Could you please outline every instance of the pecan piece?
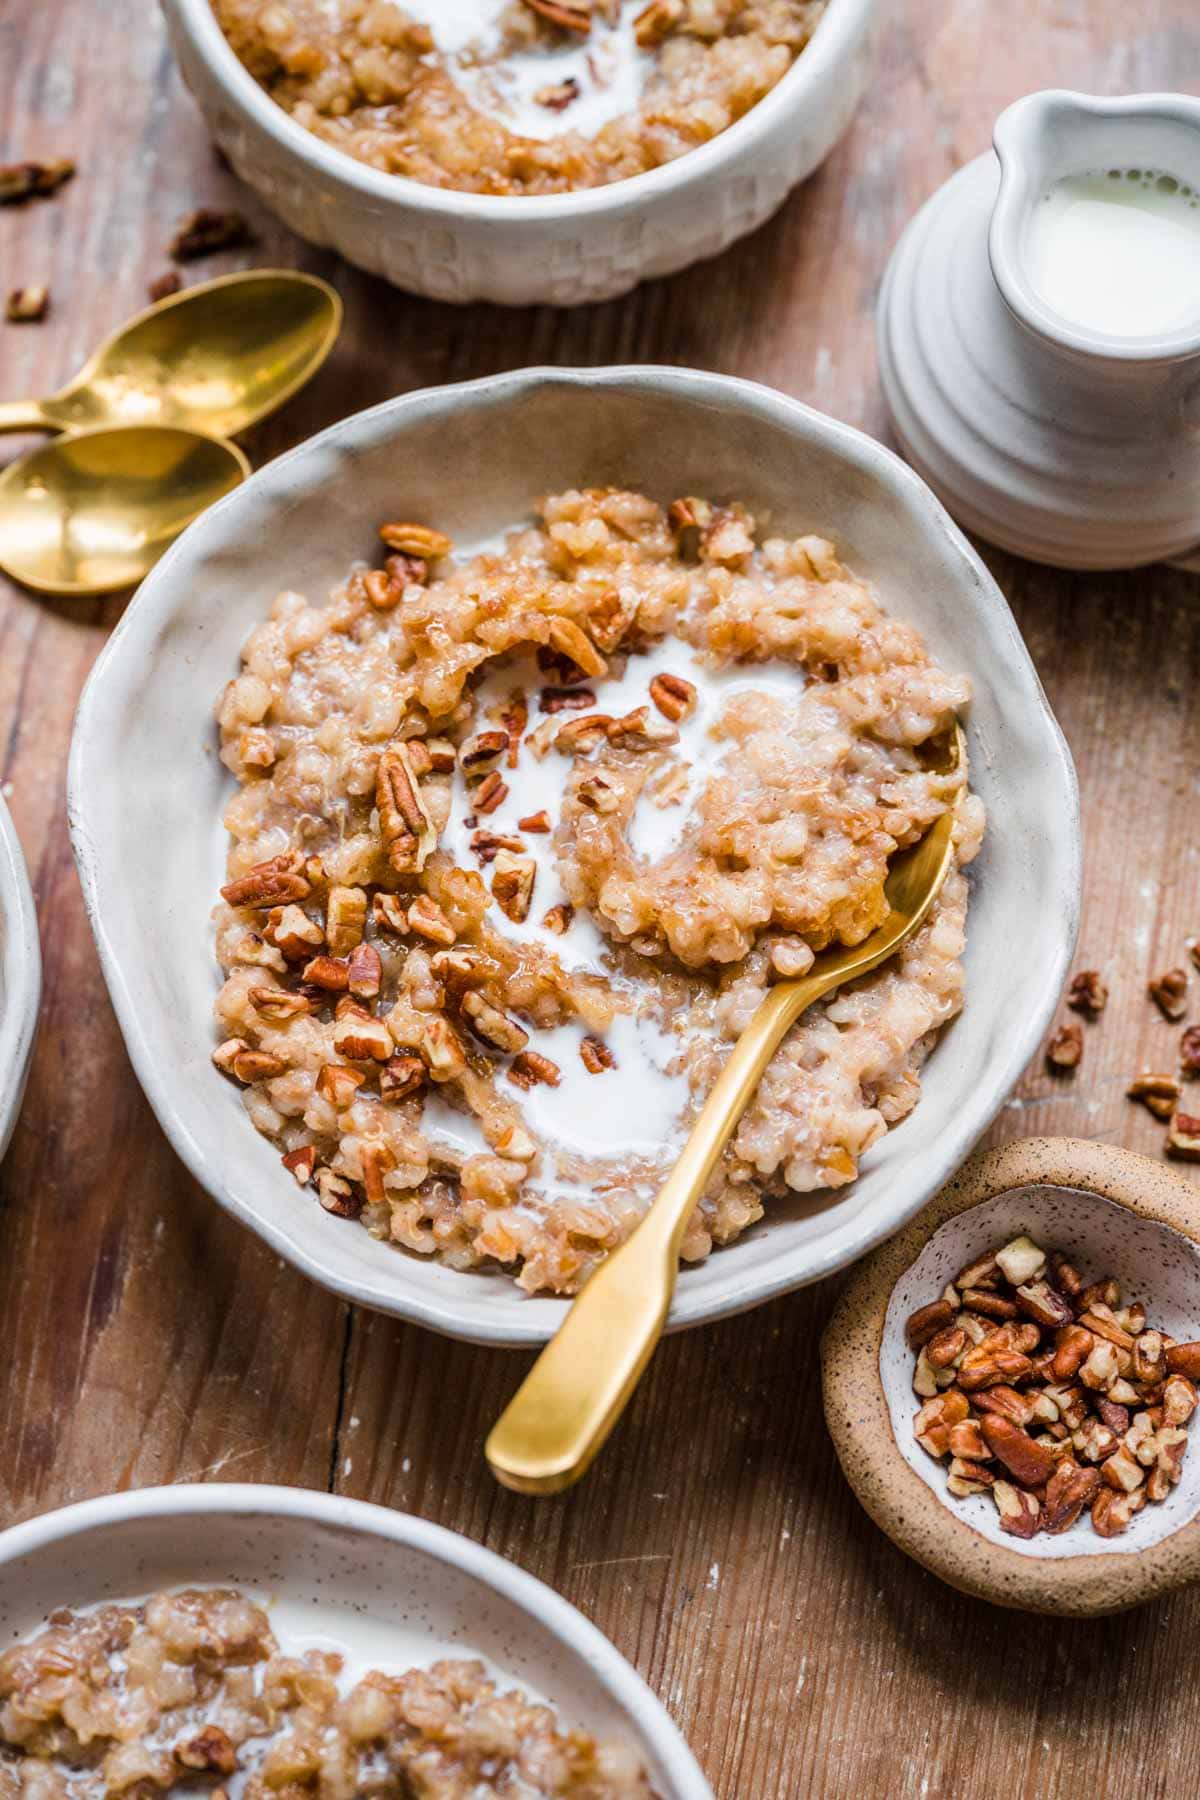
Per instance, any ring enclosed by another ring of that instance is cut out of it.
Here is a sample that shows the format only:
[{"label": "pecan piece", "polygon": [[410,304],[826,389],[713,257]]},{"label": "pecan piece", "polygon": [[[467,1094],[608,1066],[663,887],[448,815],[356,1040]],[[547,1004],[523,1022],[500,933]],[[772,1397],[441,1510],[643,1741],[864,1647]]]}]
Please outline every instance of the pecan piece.
[{"label": "pecan piece", "polygon": [[0,204],[21,204],[33,198],[47,197],[74,175],[76,167],[75,162],[68,158],[56,158],[47,162],[29,161],[0,166]]},{"label": "pecan piece", "polygon": [[1167,1154],[1180,1160],[1200,1160],[1200,1116],[1190,1115],[1177,1110],[1170,1122],[1166,1142]]},{"label": "pecan piece", "polygon": [[1070,1324],[1074,1315],[1068,1302],[1042,1278],[1037,1281],[1019,1286],[1017,1290],[1017,1305],[1033,1322],[1046,1329],[1055,1329]]},{"label": "pecan piece", "polygon": [[5,317],[9,322],[18,323],[41,322],[48,314],[50,303],[50,289],[46,284],[13,288],[8,292],[5,308]]},{"label": "pecan piece", "polygon": [[416,558],[425,563],[437,561],[449,555],[453,547],[452,542],[447,536],[429,527],[407,522],[385,522],[378,527],[379,537],[388,548],[403,555]]},{"label": "pecan piece", "polygon": [[508,1076],[517,1086],[528,1089],[540,1082],[556,1088],[561,1080],[561,1070],[552,1060],[535,1051],[523,1050],[513,1058],[508,1070]]},{"label": "pecan piece", "polygon": [[386,1023],[381,1019],[348,1015],[341,1018],[333,1037],[333,1049],[350,1062],[374,1061],[386,1064],[392,1055],[395,1047]]},{"label": "pecan piece", "polygon": [[593,1035],[587,1035],[582,1040],[580,1046],[580,1055],[585,1067],[590,1073],[598,1074],[616,1067],[616,1060],[612,1052],[601,1039]]},{"label": "pecan piece", "polygon": [[380,889],[372,896],[372,914],[377,927],[388,931],[398,936],[408,935],[409,926],[403,902],[397,894]]},{"label": "pecan piece", "polygon": [[1101,1463],[1114,1453],[1120,1441],[1116,1433],[1097,1419],[1091,1419],[1072,1432],[1072,1440],[1076,1449],[1085,1460],[1092,1463]]},{"label": "pecan piece", "polygon": [[348,989],[349,971],[347,961],[320,954],[305,965],[302,974],[304,982],[309,985],[330,992],[344,992]]},{"label": "pecan piece", "polygon": [[367,914],[367,894],[361,887],[330,886],[326,904],[325,938],[331,953],[336,956],[345,956],[362,942]]},{"label": "pecan piece", "polygon": [[410,1054],[399,1054],[389,1058],[381,1070],[379,1082],[380,1098],[386,1100],[400,1100],[416,1092],[424,1086],[426,1081],[425,1066],[420,1057]]},{"label": "pecan piece", "polygon": [[297,904],[291,903],[271,910],[262,934],[268,943],[274,945],[288,962],[303,961],[324,943],[324,931]]},{"label": "pecan piece", "polygon": [[476,989],[469,989],[463,993],[460,1004],[463,1011],[480,1037],[504,1052],[515,1052],[523,1049],[529,1040],[529,1033],[501,1010],[490,1003]]},{"label": "pecan piece", "polygon": [[620,792],[602,771],[597,770],[590,773],[579,782],[576,793],[580,802],[603,816],[615,812],[620,806]]},{"label": "pecan piece", "polygon": [[968,1402],[961,1393],[953,1390],[928,1400],[915,1415],[914,1428],[916,1439],[929,1454],[937,1458],[945,1455],[949,1447],[951,1431],[967,1421]]},{"label": "pecan piece", "polygon": [[565,755],[587,754],[606,739],[609,728],[616,722],[607,714],[590,713],[579,718],[570,720],[558,728],[554,740],[554,747]]},{"label": "pecan piece", "polygon": [[549,646],[561,656],[567,658],[580,669],[585,676],[596,678],[603,677],[607,671],[607,663],[577,624],[565,618],[552,618],[548,624]]},{"label": "pecan piece", "polygon": [[371,570],[363,574],[362,589],[369,604],[375,611],[386,612],[394,610],[402,601],[404,594],[404,584],[385,570]]},{"label": "pecan piece", "polygon": [[1022,1235],[1012,1240],[996,1253],[996,1262],[1007,1280],[1015,1287],[1039,1279],[1044,1271],[1046,1263],[1045,1252],[1027,1236]]},{"label": "pecan piece", "polygon": [[1165,1356],[1166,1368],[1172,1373],[1182,1374],[1193,1380],[1200,1380],[1200,1341],[1191,1341],[1183,1343],[1177,1343],[1166,1346]]},{"label": "pecan piece", "polygon": [[168,254],[176,261],[188,261],[229,249],[251,244],[255,241],[243,214],[233,209],[198,208],[181,220],[168,247]]},{"label": "pecan piece", "polygon": [[438,951],[431,957],[431,969],[451,994],[460,995],[470,988],[479,986],[500,974],[499,965],[482,951],[467,946],[456,946]]},{"label": "pecan piece", "polygon": [[588,7],[566,4],[561,0],[523,0],[529,9],[560,29],[587,36],[591,29],[591,15]]},{"label": "pecan piece", "polygon": [[504,730],[488,729],[474,734],[466,739],[459,749],[459,764],[465,776],[470,779],[490,772],[506,757],[509,746],[509,736]]},{"label": "pecan piece", "polygon": [[[967,1418],[950,1425],[948,1433],[948,1446],[953,1456],[976,1462],[987,1460],[990,1454],[978,1420]],[[948,1393],[944,1398],[948,1401],[952,1396]]]},{"label": "pecan piece", "polygon": [[410,764],[406,744],[394,739],[380,756],[376,781],[376,801],[382,835],[390,864],[399,874],[420,871],[436,844],[438,835],[421,800],[418,781]]},{"label": "pecan piece", "polygon": [[1040,1527],[1040,1504],[1034,1495],[1008,1482],[998,1480],[993,1483],[991,1493],[999,1514],[1001,1531],[1025,1539],[1030,1539],[1036,1535]]},{"label": "pecan piece", "polygon": [[260,1014],[273,1023],[284,1023],[293,1018],[313,1012],[312,1002],[303,994],[276,987],[263,986],[249,989],[248,996],[251,1003]]},{"label": "pecan piece", "polygon": [[954,1321],[956,1308],[948,1300],[940,1299],[916,1310],[908,1318],[905,1328],[906,1337],[910,1346],[915,1349],[925,1344],[936,1334]]},{"label": "pecan piece", "polygon": [[542,921],[543,927],[556,935],[564,935],[571,925],[574,915],[574,908],[570,903],[564,902],[550,908],[544,916]]},{"label": "pecan piece", "polygon": [[[650,4],[634,18],[635,41],[640,49],[653,49],[671,32],[684,16],[684,0],[650,0]],[[686,500],[673,502],[668,515],[676,531],[702,522],[695,509],[703,508],[706,515],[711,516],[711,510],[705,501]]]},{"label": "pecan piece", "polygon": [[1076,1375],[1091,1352],[1094,1341],[1090,1332],[1078,1325],[1068,1325],[1057,1333],[1053,1364],[1053,1375],[1057,1382],[1069,1382]]},{"label": "pecan piece", "polygon": [[1181,1085],[1172,1074],[1146,1071],[1133,1079],[1126,1091],[1128,1097],[1139,1100],[1159,1119],[1170,1119],[1181,1094]]},{"label": "pecan piece", "polygon": [[1083,1038],[1081,1026],[1074,1023],[1065,1023],[1056,1029],[1048,1042],[1045,1054],[1047,1064],[1053,1073],[1072,1070],[1080,1064],[1083,1054]]},{"label": "pecan piece", "polygon": [[945,1369],[956,1363],[965,1351],[969,1341],[966,1331],[960,1327],[953,1325],[935,1334],[925,1347],[925,1354],[931,1366],[936,1370]]},{"label": "pecan piece", "polygon": [[304,1145],[282,1155],[283,1166],[291,1173],[299,1186],[303,1187],[311,1181],[316,1163],[316,1150],[314,1145]]},{"label": "pecan piece", "polygon": [[472,804],[476,813],[490,814],[496,810],[507,797],[510,790],[497,771],[493,771],[484,776],[472,797]]},{"label": "pecan piece", "polygon": [[1165,971],[1148,983],[1148,992],[1168,1020],[1177,1021],[1183,1017],[1187,1007],[1188,977],[1185,969],[1177,967]]},{"label": "pecan piece", "polygon": [[981,1423],[983,1436],[993,1455],[1007,1468],[1014,1479],[1024,1487],[1038,1487],[1047,1482],[1055,1470],[1055,1458],[1025,1431],[1010,1420],[995,1414],[985,1414]]},{"label": "pecan piece", "polygon": [[989,1318],[1001,1320],[1012,1320],[1018,1316],[1018,1308],[1015,1301],[987,1289],[976,1289],[967,1287],[962,1291],[963,1304],[970,1310],[983,1314]]},{"label": "pecan piece", "polygon": [[986,1492],[993,1484],[995,1477],[985,1465],[959,1456],[953,1456],[949,1467],[947,1483],[948,1491],[957,1497],[966,1497]]},{"label": "pecan piece", "polygon": [[997,1285],[999,1270],[994,1254],[990,1253],[963,1267],[954,1278],[954,1285],[961,1292],[967,1289],[991,1288]]},{"label": "pecan piece", "polygon": [[322,1208],[335,1216],[356,1219],[362,1211],[362,1199],[354,1193],[349,1182],[327,1167],[321,1167],[316,1174],[318,1197]]},{"label": "pecan piece", "polygon": [[462,1041],[447,1020],[435,1014],[423,1022],[418,1048],[433,1079],[440,1083],[460,1078],[467,1068],[467,1059]]},{"label": "pecan piece", "polygon": [[339,1064],[324,1064],[319,1072],[316,1081],[316,1091],[340,1111],[351,1105],[359,1088],[364,1084],[365,1078],[361,1072]]},{"label": "pecan piece", "polygon": [[1097,970],[1080,970],[1072,977],[1066,997],[1067,1003],[1073,1009],[1095,1017],[1103,1011],[1108,1002],[1109,989]]},{"label": "pecan piece", "polygon": [[537,1154],[537,1144],[519,1124],[511,1124],[502,1131],[493,1144],[493,1148],[497,1154],[508,1159],[521,1162],[531,1162]]},{"label": "pecan piece", "polygon": [[495,858],[491,887],[492,894],[505,915],[515,923],[522,923],[528,916],[536,874],[536,861],[530,857],[502,849]]},{"label": "pecan piece", "polygon": [[1181,1036],[1180,1047],[1180,1065],[1184,1073],[1189,1076],[1200,1075],[1200,1025],[1191,1025],[1185,1029]]},{"label": "pecan piece", "polygon": [[698,696],[695,685],[683,678],[668,672],[662,672],[655,676],[649,684],[649,695],[654,704],[667,719],[677,724],[690,715],[695,708]]},{"label": "pecan piece", "polygon": [[1123,1533],[1128,1527],[1135,1513],[1140,1510],[1145,1500],[1144,1490],[1140,1489],[1128,1494],[1118,1494],[1112,1487],[1102,1486],[1092,1505],[1091,1518],[1093,1527],[1100,1536],[1110,1538]]},{"label": "pecan piece", "polygon": [[382,984],[382,962],[378,951],[372,944],[360,943],[350,953],[347,964],[347,985],[349,993],[360,999],[373,999],[379,995]]},{"label": "pecan piece", "polygon": [[1083,1385],[1093,1390],[1104,1391],[1117,1377],[1119,1371],[1116,1348],[1109,1342],[1103,1340],[1096,1342],[1079,1370],[1079,1378]]},{"label": "pecan piece", "polygon": [[409,904],[406,921],[413,932],[429,941],[448,948],[454,944],[457,935],[453,925],[440,905],[427,894],[420,894]]},{"label": "pecan piece", "polygon": [[1162,1401],[1164,1421],[1168,1426],[1179,1426],[1187,1423],[1200,1401],[1200,1394],[1195,1383],[1183,1374],[1172,1373],[1164,1384]]},{"label": "pecan piece", "polygon": [[1081,1468],[1071,1457],[1063,1457],[1047,1484],[1043,1515],[1044,1528],[1051,1533],[1057,1534],[1066,1530],[1077,1521],[1084,1508],[1092,1504],[1100,1488],[1100,1472],[1095,1468]]},{"label": "pecan piece", "polygon": [[648,706],[639,706],[622,717],[614,719],[607,729],[608,740],[617,748],[639,751],[660,749],[676,744],[679,740],[679,731],[669,722],[652,719]]},{"label": "pecan piece", "polygon": [[1011,1384],[1024,1379],[1031,1373],[1032,1365],[1028,1356],[1016,1351],[992,1347],[986,1342],[966,1352],[958,1371],[959,1385],[968,1392],[999,1384]]},{"label": "pecan piece", "polygon": [[539,707],[543,714],[554,715],[564,711],[585,712],[596,705],[596,696],[594,690],[588,687],[547,686],[540,690]]},{"label": "pecan piece", "polygon": [[552,823],[549,813],[544,809],[536,813],[523,816],[517,822],[519,830],[533,834],[542,834],[549,833],[552,828]]},{"label": "pecan piece", "polygon": [[231,1775],[237,1770],[237,1754],[232,1740],[222,1728],[214,1724],[207,1724],[197,1736],[178,1745],[174,1752],[176,1760],[186,1768],[223,1775]]},{"label": "pecan piece", "polygon": [[1106,1458],[1101,1466],[1101,1477],[1108,1486],[1119,1492],[1129,1493],[1141,1486],[1145,1478],[1145,1471],[1126,1445],[1120,1443],[1112,1454]]},{"label": "pecan piece", "polygon": [[300,851],[291,851],[254,866],[246,875],[224,885],[220,891],[224,900],[232,907],[272,908],[305,898],[311,893],[309,860]]},{"label": "pecan piece", "polygon": [[1081,1293],[1084,1284],[1077,1270],[1059,1251],[1053,1251],[1049,1258],[1050,1275],[1056,1287],[1071,1299]]},{"label": "pecan piece", "polygon": [[1006,1418],[1014,1424],[1023,1427],[1032,1422],[1034,1411],[1033,1400],[1003,1383],[972,1394],[970,1402],[978,1414],[992,1414]]}]

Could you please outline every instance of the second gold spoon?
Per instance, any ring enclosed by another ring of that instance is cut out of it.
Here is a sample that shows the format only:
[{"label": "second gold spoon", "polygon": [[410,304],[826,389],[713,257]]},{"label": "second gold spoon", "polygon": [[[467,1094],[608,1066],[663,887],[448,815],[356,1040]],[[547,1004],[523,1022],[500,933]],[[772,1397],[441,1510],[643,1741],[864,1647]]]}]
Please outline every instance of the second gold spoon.
[{"label": "second gold spoon", "polygon": [[226,276],[192,287],[144,311],[111,336],[66,387],[44,400],[0,403],[0,431],[74,431],[106,425],[172,425],[222,438],[241,432],[279,407],[317,372],[341,329],[342,305],[338,294],[320,278],[290,270],[257,270]]},{"label": "second gold spoon", "polygon": [[[486,1441],[486,1455],[502,1485],[529,1494],[551,1494],[567,1488],[582,1476],[618,1421],[663,1331],[676,1282],[680,1246],[687,1223],[770,1058],[788,1030],[810,1005],[841,985],[865,975],[893,956],[924,922],[953,863],[954,808],[943,813],[918,842],[892,859],[885,886],[889,917],[862,944],[823,951],[805,977],[778,983],[769,991],[723,1067],[673,1171],[635,1232],[588,1280],[555,1337],[549,1343]],[[952,774],[965,757],[961,732],[957,727],[935,749],[930,764],[941,773]]]}]

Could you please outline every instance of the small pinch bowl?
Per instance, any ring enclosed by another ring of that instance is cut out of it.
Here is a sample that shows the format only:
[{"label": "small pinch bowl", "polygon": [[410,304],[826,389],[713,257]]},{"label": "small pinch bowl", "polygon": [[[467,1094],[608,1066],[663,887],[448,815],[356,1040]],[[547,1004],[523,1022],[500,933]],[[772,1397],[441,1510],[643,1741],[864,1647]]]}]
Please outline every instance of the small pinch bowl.
[{"label": "small pinch bowl", "polygon": [[21,1109],[35,1037],[41,989],[41,963],[38,924],[24,856],[8,807],[0,797],[0,1157],[6,1151]]},{"label": "small pinch bowl", "polygon": [[301,1635],[341,1640],[398,1670],[448,1657],[483,1657],[503,1686],[517,1685],[554,1706],[562,1722],[636,1747],[662,1800],[712,1800],[712,1792],[676,1726],[642,1679],[588,1620],[535,1577],[455,1532],[380,1506],[300,1488],[250,1484],[183,1484],[106,1496],[54,1511],[0,1533],[0,1650],[27,1636],[56,1608],[140,1598],[158,1589],[195,1585],[238,1585],[280,1608],[280,1628],[293,1624]]},{"label": "small pinch bowl", "polygon": [[775,88],[726,131],[680,158],[609,186],[550,195],[498,196],[443,189],[371,168],[314,136],[275,103],[242,65],[219,28],[209,0],[162,0],[170,42],[187,85],[236,172],[296,234],[411,292],[446,301],[570,305],[612,298],[650,277],[665,275],[717,254],[767,220],[794,186],[817,169],[847,127],[868,84],[878,28],[887,0],[831,0],[809,44]]},{"label": "small pinch bowl", "polygon": [[737,1243],[682,1271],[668,1326],[678,1329],[741,1312],[852,1262],[910,1218],[962,1162],[1034,1054],[1063,982],[1073,947],[1081,882],[1077,795],[1070,757],[1002,593],[919,478],[873,440],[763,386],[687,370],[644,367],[575,371],[529,370],[400,397],[339,423],[266,467],[200,518],[152,570],[106,646],[80,703],[72,749],[69,806],[75,855],[108,986],[138,1076],[175,1150],[219,1202],[293,1264],[342,1297],[474,1342],[513,1346],[547,1342],[568,1309],[564,1299],[525,1296],[506,1273],[455,1270],[388,1245],[327,1213],[282,1170],[277,1149],[253,1129],[236,1090],[212,1069],[213,1003],[219,984],[210,921],[228,850],[220,820],[232,784],[217,755],[213,710],[249,634],[284,587],[322,601],[355,560],[377,554],[377,522],[403,512],[446,531],[464,552],[525,520],[537,494],[600,484],[633,485],[665,502],[681,492],[742,499],[780,531],[826,531],[854,569],[877,582],[887,604],[923,631],[934,655],[975,684],[966,724],[973,782],[992,819],[974,874],[966,953],[967,1004],[925,1064],[923,1097],[912,1115],[871,1149],[860,1179],[844,1193],[788,1197]]},{"label": "small pinch bowl", "polygon": [[1022,1540],[1000,1533],[996,1508],[988,1494],[958,1500],[946,1491],[946,1461],[934,1461],[915,1440],[912,1423],[921,1402],[911,1389],[913,1355],[903,1336],[907,1316],[937,1295],[963,1264],[1023,1231],[1047,1248],[1060,1248],[1090,1281],[1111,1275],[1121,1283],[1123,1299],[1143,1301],[1150,1321],[1185,1342],[1200,1335],[1200,1187],[1166,1164],[1127,1150],[1085,1140],[1046,1138],[1020,1141],[974,1157],[919,1216],[855,1270],[826,1328],[821,1348],[826,1419],[846,1478],[868,1515],[904,1551],[955,1588],[995,1604],[1055,1616],[1090,1617],[1128,1609],[1200,1578],[1200,1451],[1193,1446],[1180,1483],[1162,1503],[1143,1506],[1124,1535],[1103,1540],[1084,1519],[1060,1535]]}]

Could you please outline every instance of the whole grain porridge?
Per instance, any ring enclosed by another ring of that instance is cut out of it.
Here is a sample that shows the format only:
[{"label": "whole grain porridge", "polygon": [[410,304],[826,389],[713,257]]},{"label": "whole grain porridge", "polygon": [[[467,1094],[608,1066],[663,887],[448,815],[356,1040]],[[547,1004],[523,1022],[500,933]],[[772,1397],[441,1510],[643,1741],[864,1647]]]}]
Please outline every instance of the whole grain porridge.
[{"label": "whole grain porridge", "polygon": [[213,0],[217,20],[239,58],[276,102],[306,129],[365,164],[430,184],[499,195],[537,194],[599,186],[653,169],[710,140],[747,112],[779,81],[807,45],[826,0],[556,0]]},{"label": "whole grain porridge", "polygon": [[456,561],[449,541],[428,524],[384,523],[385,566],[355,568],[324,602],[285,591],[253,634],[219,707],[222,758],[239,783],[224,816],[232,841],[215,936],[226,979],[217,1000],[217,1061],[301,1188],[378,1238],[461,1269],[502,1266],[528,1291],[571,1292],[635,1227],[673,1162],[731,1046],[776,977],[803,974],[823,946],[861,942],[886,915],[887,860],[955,805],[955,865],[927,923],[886,966],[810,1009],[782,1042],[695,1212],[682,1247],[689,1262],[738,1237],[775,1197],[845,1187],[868,1149],[918,1101],[920,1068],[940,1029],[962,1006],[966,865],[978,848],[984,820],[962,769],[938,774],[922,751],[970,697],[821,538],[767,536],[744,508],[603,489],[554,495],[501,545]]},{"label": "whole grain porridge", "polygon": [[5,1800],[83,1800],[116,1795],[142,1800],[167,1792],[227,1800],[432,1800],[653,1800],[651,1786],[635,1751],[562,1726],[552,1708],[499,1685],[479,1659],[447,1659],[392,1675],[373,1668],[351,1681],[341,1651],[311,1647],[290,1655],[281,1650],[266,1605],[233,1589],[191,1589],[53,1615],[43,1630],[0,1655],[0,1795]]}]

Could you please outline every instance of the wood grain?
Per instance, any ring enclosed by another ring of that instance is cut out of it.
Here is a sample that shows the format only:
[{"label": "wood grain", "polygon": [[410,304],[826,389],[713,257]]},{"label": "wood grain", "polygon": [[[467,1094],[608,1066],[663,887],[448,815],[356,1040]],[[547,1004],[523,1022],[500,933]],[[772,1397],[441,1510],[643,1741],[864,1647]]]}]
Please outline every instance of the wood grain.
[{"label": "wood grain", "polygon": [[[844,1487],[821,1422],[815,1348],[833,1283],[664,1346],[610,1453],[578,1492],[536,1505],[497,1490],[481,1464],[482,1433],[527,1365],[348,1310],[308,1285],[227,1220],[190,1181],[165,1144],[132,1077],[105,994],[68,852],[62,779],[78,690],[122,603],[54,605],[0,582],[0,738],[3,774],[36,888],[47,969],[43,1024],[23,1118],[0,1175],[5,1254],[0,1269],[7,1375],[0,1398],[0,1494],[5,1522],[120,1486],[191,1478],[269,1480],[334,1487],[443,1521],[535,1571],[588,1613],[647,1677],[694,1744],[721,1800],[860,1794],[899,1800],[1192,1793],[1200,1743],[1190,1670],[1200,1595],[1179,1596],[1120,1621],[1082,1626],[1017,1618],[956,1596],[902,1558],[860,1513]],[[873,303],[889,249],[916,204],[985,143],[996,111],[1029,88],[1060,84],[1097,92],[1200,86],[1200,19],[1193,0],[1052,0],[1018,9],[983,0],[895,0],[875,84],[847,141],[768,226],[718,262],[581,312],[458,310],[407,298],[290,238],[217,164],[168,56],[153,0],[0,0],[0,159],[71,153],[81,172],[55,201],[0,212],[0,285],[50,281],[54,311],[43,327],[0,327],[0,396],[43,393],[69,377],[99,337],[142,304],[178,216],[199,203],[243,205],[260,235],[253,252],[210,259],[197,273],[283,263],[325,272],[346,297],[348,329],[324,375],[249,445],[261,462],[340,415],[393,393],[522,365],[661,361],[702,366],[765,380],[884,436],[873,354]],[[1163,1129],[1122,1095],[1132,1070],[1170,1062],[1176,1037],[1144,996],[1147,975],[1181,959],[1185,935],[1200,932],[1200,610],[1196,580],[1160,569],[1121,576],[1063,576],[991,554],[1075,753],[1083,792],[1088,852],[1081,963],[1105,970],[1114,994],[1075,1078],[1054,1080],[1037,1060],[992,1132],[994,1140],[1045,1130],[1101,1137],[1158,1154]]]}]

